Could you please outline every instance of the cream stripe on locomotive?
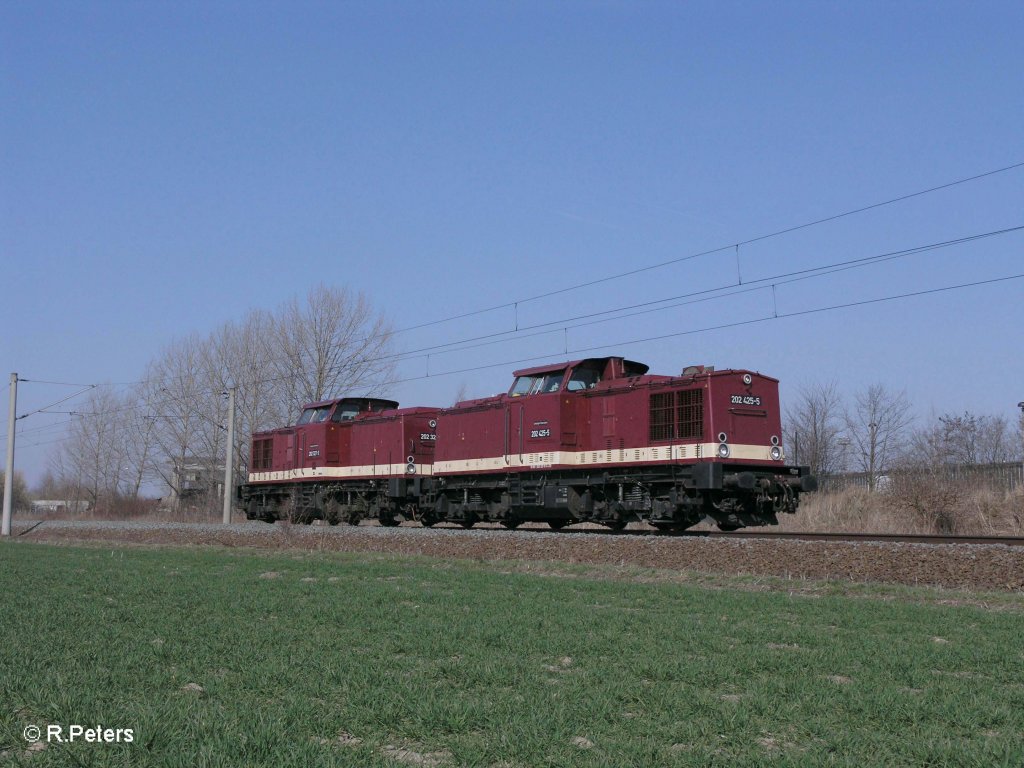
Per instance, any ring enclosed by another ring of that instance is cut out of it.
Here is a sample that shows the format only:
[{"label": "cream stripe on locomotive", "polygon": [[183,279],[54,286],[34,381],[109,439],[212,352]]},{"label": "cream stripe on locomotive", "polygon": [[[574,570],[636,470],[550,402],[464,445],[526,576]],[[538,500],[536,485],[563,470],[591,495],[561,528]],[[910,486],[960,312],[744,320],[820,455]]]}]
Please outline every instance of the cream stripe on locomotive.
[{"label": "cream stripe on locomotive", "polygon": [[[314,469],[293,469],[280,472],[253,472],[249,474],[249,482],[265,482],[276,480],[312,479],[318,477],[348,478],[353,477],[382,477],[413,474],[423,477],[436,473],[450,474],[460,472],[498,472],[512,468],[547,469],[554,467],[588,467],[606,464],[643,464],[690,459],[717,458],[719,442],[704,442],[684,445],[664,445],[600,451],[553,451],[515,454],[484,459],[470,459],[432,464],[417,464],[415,473],[409,473],[407,464],[382,464],[358,467],[318,467]],[[729,444],[729,461],[772,461],[770,445]]]},{"label": "cream stripe on locomotive", "polygon": [[[546,469],[555,466],[596,466],[612,464],[636,464],[706,458],[717,458],[718,443],[695,444],[636,448],[615,448],[598,451],[564,451],[530,452],[487,458],[440,462],[416,466],[416,473],[408,473],[406,464],[309,468],[272,472],[249,473],[249,482],[262,482],[299,479],[404,476],[425,476],[466,472],[501,471],[513,468]],[[769,453],[771,446],[757,445],[730,444],[730,455],[728,461],[773,461]]]},{"label": "cream stripe on locomotive", "polygon": [[432,469],[433,465],[428,464],[416,465],[415,473],[408,473],[408,464],[383,464],[362,466],[302,468],[292,470],[249,473],[249,482],[281,481],[285,480],[323,478],[375,478],[402,475],[407,477],[416,476],[429,476],[433,473]]},{"label": "cream stripe on locomotive", "polygon": [[[556,466],[597,466],[611,464],[641,464],[688,459],[717,458],[719,443],[696,444],[634,448],[614,448],[597,451],[564,451],[530,452],[488,458],[435,462],[433,466],[434,474],[446,474],[465,472],[498,471],[514,468],[546,469]],[[770,461],[780,463],[784,457],[777,462],[770,457],[771,446],[759,445],[729,444],[730,454],[728,461]]]}]

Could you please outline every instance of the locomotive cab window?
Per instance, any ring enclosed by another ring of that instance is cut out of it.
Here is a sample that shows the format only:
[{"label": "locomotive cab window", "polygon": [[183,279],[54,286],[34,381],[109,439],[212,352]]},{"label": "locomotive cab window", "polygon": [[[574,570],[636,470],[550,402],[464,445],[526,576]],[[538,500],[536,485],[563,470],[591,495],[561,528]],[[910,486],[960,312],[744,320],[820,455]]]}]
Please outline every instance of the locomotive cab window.
[{"label": "locomotive cab window", "polygon": [[593,388],[601,379],[600,371],[594,368],[580,365],[574,370],[568,382],[566,389],[570,392],[582,391]]},{"label": "locomotive cab window", "polygon": [[320,423],[327,419],[331,406],[316,407],[308,408],[304,410],[297,423],[299,425]]},{"label": "locomotive cab window", "polygon": [[354,420],[359,413],[358,406],[351,404],[339,404],[333,415],[331,420],[336,423]]},{"label": "locomotive cab window", "polygon": [[531,394],[539,394],[555,392],[559,391],[564,374],[564,371],[558,371],[560,372],[550,373],[542,377],[538,378],[535,388],[531,392]]},{"label": "locomotive cab window", "polygon": [[539,378],[535,376],[519,376],[516,379],[509,394],[513,397],[523,396],[529,394]]},{"label": "locomotive cab window", "polygon": [[548,373],[517,377],[509,393],[510,397],[515,397],[556,392],[560,390],[565,370]]}]

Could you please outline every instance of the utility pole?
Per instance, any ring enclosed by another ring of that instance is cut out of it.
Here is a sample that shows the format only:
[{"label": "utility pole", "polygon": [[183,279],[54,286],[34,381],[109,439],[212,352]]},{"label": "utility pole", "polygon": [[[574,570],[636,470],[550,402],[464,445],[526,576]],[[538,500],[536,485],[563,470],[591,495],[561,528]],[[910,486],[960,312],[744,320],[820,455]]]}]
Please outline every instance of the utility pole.
[{"label": "utility pole", "polygon": [[230,387],[227,394],[229,399],[228,412],[227,440],[224,482],[223,517],[223,524],[231,524],[231,511],[233,484],[234,429],[235,413],[235,387]]},{"label": "utility pole", "polygon": [[869,490],[873,492],[876,488],[876,457],[878,424],[873,421],[869,425],[869,455],[868,459],[869,475]]},{"label": "utility pole", "polygon": [[10,373],[10,391],[6,464],[2,513],[2,524],[0,524],[0,535],[9,537],[11,533],[11,525],[13,494],[16,413],[16,406],[18,373]]}]

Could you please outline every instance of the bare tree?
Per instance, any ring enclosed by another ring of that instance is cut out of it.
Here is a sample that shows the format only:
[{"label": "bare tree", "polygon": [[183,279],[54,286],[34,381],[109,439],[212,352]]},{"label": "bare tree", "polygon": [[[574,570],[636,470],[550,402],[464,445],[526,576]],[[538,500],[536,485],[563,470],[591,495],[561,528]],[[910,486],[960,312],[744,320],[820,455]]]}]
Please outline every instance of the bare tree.
[{"label": "bare tree", "polygon": [[899,456],[907,437],[907,431],[913,420],[909,412],[909,404],[904,391],[894,392],[879,383],[870,386],[855,397],[854,407],[844,413],[844,418],[847,434],[851,444],[854,464],[868,476],[869,488],[875,490],[879,475],[888,470]]},{"label": "bare tree", "polygon": [[1021,404],[1021,413],[1018,420],[1016,448],[1016,457],[1024,463],[1024,404]]},{"label": "bare tree", "polygon": [[465,400],[469,399],[467,383],[463,380],[459,386],[454,397],[453,406]]},{"label": "bare tree", "polygon": [[194,335],[168,345],[157,359],[148,366],[141,393],[148,417],[153,420],[154,427],[151,433],[152,448],[149,466],[153,475],[169,488],[175,498],[180,498],[183,488],[181,470],[208,442],[201,433],[209,431],[216,418],[211,412],[211,394],[203,382],[203,340]]},{"label": "bare tree", "polygon": [[234,475],[240,476],[248,465],[249,437],[252,432],[283,424],[295,417],[274,395],[278,388],[273,376],[268,376],[268,372],[274,370],[273,317],[264,311],[258,310],[249,313],[241,323],[227,323],[210,336],[211,353],[210,365],[223,372],[222,388],[235,387],[236,424],[234,453],[235,459]]},{"label": "bare tree", "polygon": [[111,503],[124,493],[128,462],[127,450],[128,436],[125,414],[131,407],[130,403],[105,386],[91,392],[85,404],[70,425],[62,459],[57,464],[63,483],[75,489],[76,499],[85,499],[94,508]]},{"label": "bare tree", "polygon": [[806,386],[800,389],[795,405],[786,410],[786,430],[787,452],[794,462],[808,465],[813,475],[820,476],[834,473],[844,468],[844,446],[841,439],[842,415],[842,405],[835,381],[833,381]]},{"label": "bare tree", "polygon": [[[303,301],[291,300],[273,314],[260,310],[250,312],[240,323],[228,322],[206,336],[195,334],[169,344],[147,368],[145,381],[136,394],[139,405],[132,432],[137,441],[130,444],[131,487],[138,488],[146,479],[167,485],[178,500],[183,494],[183,467],[198,467],[211,482],[218,467],[222,470],[228,419],[226,390],[235,387],[236,416],[235,477],[241,477],[248,462],[249,436],[252,432],[292,421],[304,403],[344,394],[372,395],[381,393],[393,379],[390,332],[383,318],[374,314],[365,299],[342,290],[320,286],[310,291]],[[196,496],[192,505],[213,508],[212,486]]]},{"label": "bare tree", "polygon": [[961,415],[947,414],[939,417],[937,421],[931,428],[933,438],[942,448],[941,462],[945,464],[974,465],[1006,462],[1011,460],[1014,454],[1013,439],[1009,422],[1004,417],[980,415],[965,412]]},{"label": "bare tree", "polygon": [[[24,477],[20,471],[15,470],[13,474],[12,489],[12,510],[18,511],[26,509],[30,503],[30,495]],[[3,490],[5,487],[5,471],[0,468],[0,504],[4,497]]]},{"label": "bare tree", "polygon": [[362,395],[381,394],[394,378],[394,359],[390,355],[391,331],[383,316],[374,314],[362,294],[354,296],[347,290],[319,285],[308,293],[304,301],[294,299],[283,306],[274,322],[275,366],[282,395],[280,401],[286,404],[292,413],[298,413],[303,404],[347,392]]}]

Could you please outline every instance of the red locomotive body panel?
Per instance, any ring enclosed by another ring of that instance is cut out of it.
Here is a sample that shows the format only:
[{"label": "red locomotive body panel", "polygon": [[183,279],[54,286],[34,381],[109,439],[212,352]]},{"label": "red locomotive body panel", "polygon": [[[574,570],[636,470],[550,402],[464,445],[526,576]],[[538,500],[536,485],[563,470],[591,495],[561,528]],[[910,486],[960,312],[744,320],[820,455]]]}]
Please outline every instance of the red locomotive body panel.
[{"label": "red locomotive body panel", "polygon": [[401,476],[431,473],[436,439],[437,408],[409,408],[359,416],[351,426],[352,436],[352,450],[349,466],[362,469],[357,476],[379,477],[384,476]]},{"label": "red locomotive body panel", "polygon": [[439,422],[437,462],[447,472],[484,472],[505,469],[512,471],[577,464],[575,456],[588,439],[588,427],[592,418],[585,399],[605,376],[617,381],[631,382],[646,370],[646,366],[617,358],[601,358],[519,370],[514,373],[516,379],[509,394],[463,402],[441,412]]},{"label": "red locomotive body panel", "polygon": [[322,474],[325,467],[345,467],[351,463],[351,428],[354,421],[360,414],[377,412],[396,408],[398,404],[394,401],[374,398],[342,398],[305,405],[300,421],[294,426],[253,434],[251,462],[251,482],[275,482],[281,480],[283,475],[299,480],[317,476],[318,471]]}]

